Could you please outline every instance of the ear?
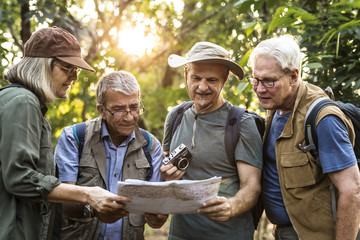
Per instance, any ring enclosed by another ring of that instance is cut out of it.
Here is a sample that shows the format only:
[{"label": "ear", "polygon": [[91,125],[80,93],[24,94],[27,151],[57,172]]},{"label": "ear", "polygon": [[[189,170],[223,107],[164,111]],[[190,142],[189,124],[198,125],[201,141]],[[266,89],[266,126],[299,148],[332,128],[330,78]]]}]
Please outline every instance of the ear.
[{"label": "ear", "polygon": [[299,71],[298,69],[294,69],[290,74],[290,79],[291,77],[290,84],[293,85],[297,85],[297,84],[299,80]]},{"label": "ear", "polygon": [[105,112],[101,104],[97,104],[97,106],[96,107],[100,115],[104,120],[105,118]]},{"label": "ear", "polygon": [[229,76],[229,74],[225,76],[224,79],[224,85],[227,81]]}]

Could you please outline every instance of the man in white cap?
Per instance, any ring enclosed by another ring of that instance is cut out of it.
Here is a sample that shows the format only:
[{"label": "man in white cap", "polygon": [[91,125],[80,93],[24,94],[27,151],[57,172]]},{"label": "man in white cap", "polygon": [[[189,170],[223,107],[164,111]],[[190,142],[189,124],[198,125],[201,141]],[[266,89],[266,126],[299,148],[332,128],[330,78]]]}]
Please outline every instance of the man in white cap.
[{"label": "man in white cap", "polygon": [[224,99],[221,95],[222,89],[227,80],[230,71],[241,80],[244,75],[242,68],[230,59],[230,55],[228,51],[218,45],[207,42],[199,42],[194,45],[185,58],[177,55],[171,55],[168,60],[169,66],[174,67],[185,65],[185,77],[189,96],[193,101],[193,105],[185,111],[180,124],[172,134],[170,130],[172,115],[178,110],[179,106],[172,109],[166,118],[163,146],[165,152],[173,151],[181,142],[187,146],[192,156],[190,164],[186,170],[180,170],[171,164],[163,165],[160,169],[165,180],[182,179],[196,180],[209,178],[215,176],[221,176],[223,179],[218,196],[204,202],[203,207],[193,214],[179,214],[172,217],[168,239],[253,239],[254,228],[250,210],[257,201],[260,191],[260,180],[262,164],[262,143],[254,119],[245,112],[239,124],[240,137],[235,150],[235,161],[229,161],[226,152],[224,140],[227,117],[232,104]]}]

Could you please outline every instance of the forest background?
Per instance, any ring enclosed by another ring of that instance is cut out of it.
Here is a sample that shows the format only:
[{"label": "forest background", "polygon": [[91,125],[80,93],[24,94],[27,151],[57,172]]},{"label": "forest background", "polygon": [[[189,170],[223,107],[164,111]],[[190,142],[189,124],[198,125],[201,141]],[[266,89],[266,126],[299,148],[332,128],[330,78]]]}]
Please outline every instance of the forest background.
[{"label": "forest background", "polygon": [[[184,56],[197,41],[210,41],[230,50],[233,59],[244,68],[246,77],[252,74],[247,65],[248,57],[254,47],[262,40],[282,34],[291,34],[298,38],[304,56],[302,74],[303,80],[323,87],[332,86],[336,99],[360,105],[360,19],[359,14],[360,0],[289,0],[140,0],[120,0],[116,1],[96,0],[0,0],[0,87],[9,84],[3,79],[7,69],[17,63],[23,55],[23,45],[34,31],[42,27],[55,26],[65,28],[75,36],[80,42],[84,59],[96,70],[96,74],[85,71],[80,72],[78,81],[71,87],[70,100],[59,100],[48,106],[49,110],[46,116],[52,127],[52,140],[55,145],[63,127],[97,117],[95,91],[97,82],[103,74],[119,70],[123,70],[133,73],[140,83],[143,102],[146,110],[139,124],[162,140],[164,121],[169,110],[180,103],[189,100],[184,82],[183,69],[171,69],[166,62],[170,54],[174,53]],[[259,102],[246,79],[239,81],[232,75],[224,87],[223,96],[233,104],[246,108],[265,116],[265,111],[260,107]],[[267,223],[264,219],[263,230],[257,232],[256,239],[271,239],[271,234],[266,229]],[[149,240],[154,232],[148,229],[146,234]],[[151,239],[163,239],[159,236]]]}]

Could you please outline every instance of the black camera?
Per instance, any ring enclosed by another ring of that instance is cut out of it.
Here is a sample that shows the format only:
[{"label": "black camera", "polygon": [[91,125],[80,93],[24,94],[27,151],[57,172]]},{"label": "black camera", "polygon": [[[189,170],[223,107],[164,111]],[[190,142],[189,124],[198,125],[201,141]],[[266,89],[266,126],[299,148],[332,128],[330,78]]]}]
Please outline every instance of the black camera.
[{"label": "black camera", "polygon": [[169,154],[164,158],[162,162],[166,165],[166,164],[170,164],[170,163],[177,167],[177,168],[181,170],[185,170],[189,165],[192,156],[188,149],[184,144],[181,144],[176,148]]}]

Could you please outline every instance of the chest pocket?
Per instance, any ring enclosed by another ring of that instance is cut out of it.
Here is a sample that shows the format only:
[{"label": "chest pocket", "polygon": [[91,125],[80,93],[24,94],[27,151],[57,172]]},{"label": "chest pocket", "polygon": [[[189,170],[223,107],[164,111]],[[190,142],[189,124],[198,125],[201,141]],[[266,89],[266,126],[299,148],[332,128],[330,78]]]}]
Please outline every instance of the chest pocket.
[{"label": "chest pocket", "polygon": [[300,152],[289,152],[281,154],[281,158],[280,163],[283,170],[285,186],[287,188],[294,188],[310,186],[315,184],[316,182],[313,170],[310,161],[304,153]]},{"label": "chest pocket", "polygon": [[[145,180],[146,178],[147,171],[150,169],[150,165],[145,156],[144,158],[140,158],[135,160],[135,166],[132,170],[134,171],[130,174],[135,174],[132,176],[136,177],[136,176],[141,180]],[[136,173],[137,171],[137,175]]]},{"label": "chest pocket", "polygon": [[79,163],[79,168],[78,179],[77,181],[79,185],[90,186],[98,186],[105,187],[105,184],[101,177],[101,176],[98,165],[92,155],[88,154],[84,152],[81,159]]}]

